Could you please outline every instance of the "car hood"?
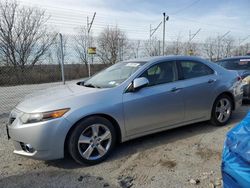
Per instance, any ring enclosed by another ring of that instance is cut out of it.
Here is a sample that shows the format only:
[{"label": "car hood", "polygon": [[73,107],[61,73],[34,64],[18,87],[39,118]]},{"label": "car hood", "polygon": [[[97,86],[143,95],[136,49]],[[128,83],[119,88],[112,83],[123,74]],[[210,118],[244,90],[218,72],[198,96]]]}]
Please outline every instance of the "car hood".
[{"label": "car hood", "polygon": [[34,110],[42,106],[43,106],[57,102],[63,101],[67,99],[71,98],[77,95],[85,95],[94,93],[99,92],[104,89],[92,88],[90,88],[82,86],[80,86],[76,84],[66,84],[68,85],[63,85],[35,92],[26,96],[23,101],[19,103],[16,107],[18,109],[22,111],[29,112]]}]

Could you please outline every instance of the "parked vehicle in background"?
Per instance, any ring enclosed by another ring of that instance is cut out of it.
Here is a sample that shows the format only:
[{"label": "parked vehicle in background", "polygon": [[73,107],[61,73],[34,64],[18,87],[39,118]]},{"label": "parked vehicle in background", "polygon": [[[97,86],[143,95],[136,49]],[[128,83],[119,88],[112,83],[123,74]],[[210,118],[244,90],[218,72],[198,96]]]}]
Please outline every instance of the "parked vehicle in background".
[{"label": "parked vehicle in background", "polygon": [[110,153],[117,142],[122,142],[145,135],[193,123],[209,120],[215,125],[220,126],[224,125],[229,121],[232,111],[241,105],[243,92],[237,72],[226,70],[220,66],[200,58],[187,56],[163,56],[131,60],[118,63],[104,70],[85,81],[46,90],[28,97],[11,112],[8,126],[9,136],[13,141],[15,148],[14,153],[37,159],[48,160],[62,158],[67,150],[74,160],[79,163],[95,164],[104,160]]},{"label": "parked vehicle in background", "polygon": [[250,183],[250,142],[249,144],[250,136],[250,111],[245,118],[235,127],[228,132],[224,146],[223,154],[222,159],[222,172],[223,182],[224,188],[245,188],[249,187]]},{"label": "parked vehicle in background", "polygon": [[244,86],[243,87],[243,98],[249,100],[250,98],[250,56],[238,56],[234,57],[218,60],[220,61],[217,61],[218,64],[229,70],[236,70],[239,74],[243,81]]}]

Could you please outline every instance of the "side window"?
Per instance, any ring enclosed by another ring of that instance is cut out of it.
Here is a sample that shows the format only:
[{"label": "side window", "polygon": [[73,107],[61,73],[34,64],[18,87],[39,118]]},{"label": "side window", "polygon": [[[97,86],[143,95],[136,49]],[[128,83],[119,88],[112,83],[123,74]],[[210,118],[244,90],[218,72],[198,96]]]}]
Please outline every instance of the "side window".
[{"label": "side window", "polygon": [[181,69],[183,77],[183,79],[187,79],[192,78],[199,77],[211,74],[215,73],[214,72],[211,68],[204,64],[199,62],[187,61],[181,61],[180,64]]},{"label": "side window", "polygon": [[149,86],[151,86],[159,84],[167,83],[175,81],[177,76],[176,75],[175,66],[175,62],[162,62],[164,63],[159,63],[151,67],[144,72],[140,77],[146,77],[149,81]]}]

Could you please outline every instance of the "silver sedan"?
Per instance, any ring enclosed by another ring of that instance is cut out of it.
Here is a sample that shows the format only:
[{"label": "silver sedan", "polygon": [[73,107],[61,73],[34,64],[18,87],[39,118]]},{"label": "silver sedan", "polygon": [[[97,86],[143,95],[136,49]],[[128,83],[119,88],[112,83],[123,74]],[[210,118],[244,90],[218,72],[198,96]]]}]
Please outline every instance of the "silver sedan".
[{"label": "silver sedan", "polygon": [[241,80],[235,71],[228,71],[217,65],[200,58],[185,56],[165,56],[131,60],[118,63],[100,72],[87,80],[73,84],[48,89],[28,96],[11,112],[7,129],[9,138],[13,141],[15,149],[14,153],[35,159],[48,160],[63,158],[67,151],[77,163],[97,164],[107,158],[116,144],[141,136],[198,122],[209,120],[218,127],[224,125],[229,121],[232,111],[241,105],[243,92],[241,84]]}]

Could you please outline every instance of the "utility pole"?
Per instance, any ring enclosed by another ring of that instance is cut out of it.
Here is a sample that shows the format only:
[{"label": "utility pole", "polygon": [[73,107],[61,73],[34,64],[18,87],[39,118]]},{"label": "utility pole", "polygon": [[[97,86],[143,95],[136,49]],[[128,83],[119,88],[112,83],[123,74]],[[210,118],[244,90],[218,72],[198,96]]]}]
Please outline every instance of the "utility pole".
[{"label": "utility pole", "polygon": [[201,28],[199,29],[193,34],[192,35],[191,30],[189,30],[189,34],[188,47],[189,52],[188,52],[190,56],[191,54],[191,49],[192,51],[191,46],[191,42],[197,35],[201,30]]},{"label": "utility pole", "polygon": [[[153,35],[158,29],[161,25],[163,22],[163,56],[164,54],[165,37],[165,22],[169,20],[169,16],[166,16],[165,11],[163,14],[163,21],[162,21],[158,24],[156,28],[152,28],[152,25],[150,24],[149,40],[150,50],[151,53],[152,38]],[[160,53],[159,54],[160,56]]]},{"label": "utility pole", "polygon": [[163,47],[162,52],[163,57],[165,54],[165,25],[166,21],[170,20],[169,19],[169,16],[166,16],[166,14],[164,11],[163,16],[163,42],[162,49]]},{"label": "utility pole", "polygon": [[159,39],[158,44],[158,53],[160,56],[161,52],[161,41]]},{"label": "utility pole", "polygon": [[87,15],[87,35],[86,44],[87,42],[86,49],[86,58],[88,66],[88,75],[90,78],[90,65],[88,52],[89,42],[89,34],[88,30],[89,26],[89,18]]},{"label": "utility pole", "polygon": [[250,37],[250,35],[248,35],[248,36],[242,39],[239,38],[239,50],[238,55],[243,55],[243,50],[244,52],[243,46],[241,49],[241,44],[245,41]]},{"label": "utility pole", "polygon": [[218,37],[218,46],[217,55],[217,59],[215,60],[219,60],[220,54],[221,40],[225,37],[231,32],[229,31],[228,31],[220,37]]},{"label": "utility pole", "polygon": [[60,65],[61,63],[61,73],[63,84],[65,84],[64,68],[64,58],[63,43],[62,35],[63,34],[59,33],[60,41],[61,54],[61,58],[60,61],[61,59]]},{"label": "utility pole", "polygon": [[239,40],[239,45],[240,45],[246,40],[250,37],[250,35],[248,35],[248,36],[244,38]]},{"label": "utility pole", "polygon": [[118,38],[118,51],[119,57],[119,61],[122,61],[122,39],[120,38]]},{"label": "utility pole", "polygon": [[[152,43],[152,37],[156,31],[157,31],[160,26],[161,26],[162,22],[160,22],[157,26],[156,28],[152,28],[152,26],[150,23],[150,33],[149,37],[150,43],[150,53],[151,55],[151,51],[152,47],[151,49]],[[159,54],[160,56],[160,53]]]},{"label": "utility pole", "polygon": [[201,28],[199,29],[193,34],[192,35],[190,30],[189,32],[189,41],[190,43],[201,30]]},{"label": "utility pole", "polygon": [[149,51],[151,54],[151,37],[152,25],[150,24],[149,37]]},{"label": "utility pole", "polygon": [[[88,48],[90,47],[89,44],[90,46],[89,36],[93,22],[95,18],[96,14],[96,12],[94,12],[94,14],[90,23],[89,22],[89,17],[87,17],[87,45],[86,49],[87,47],[86,51],[87,55],[88,69],[88,73],[89,77],[91,76],[90,63],[88,53]],[[93,62],[93,54],[92,56],[92,64]]]}]

